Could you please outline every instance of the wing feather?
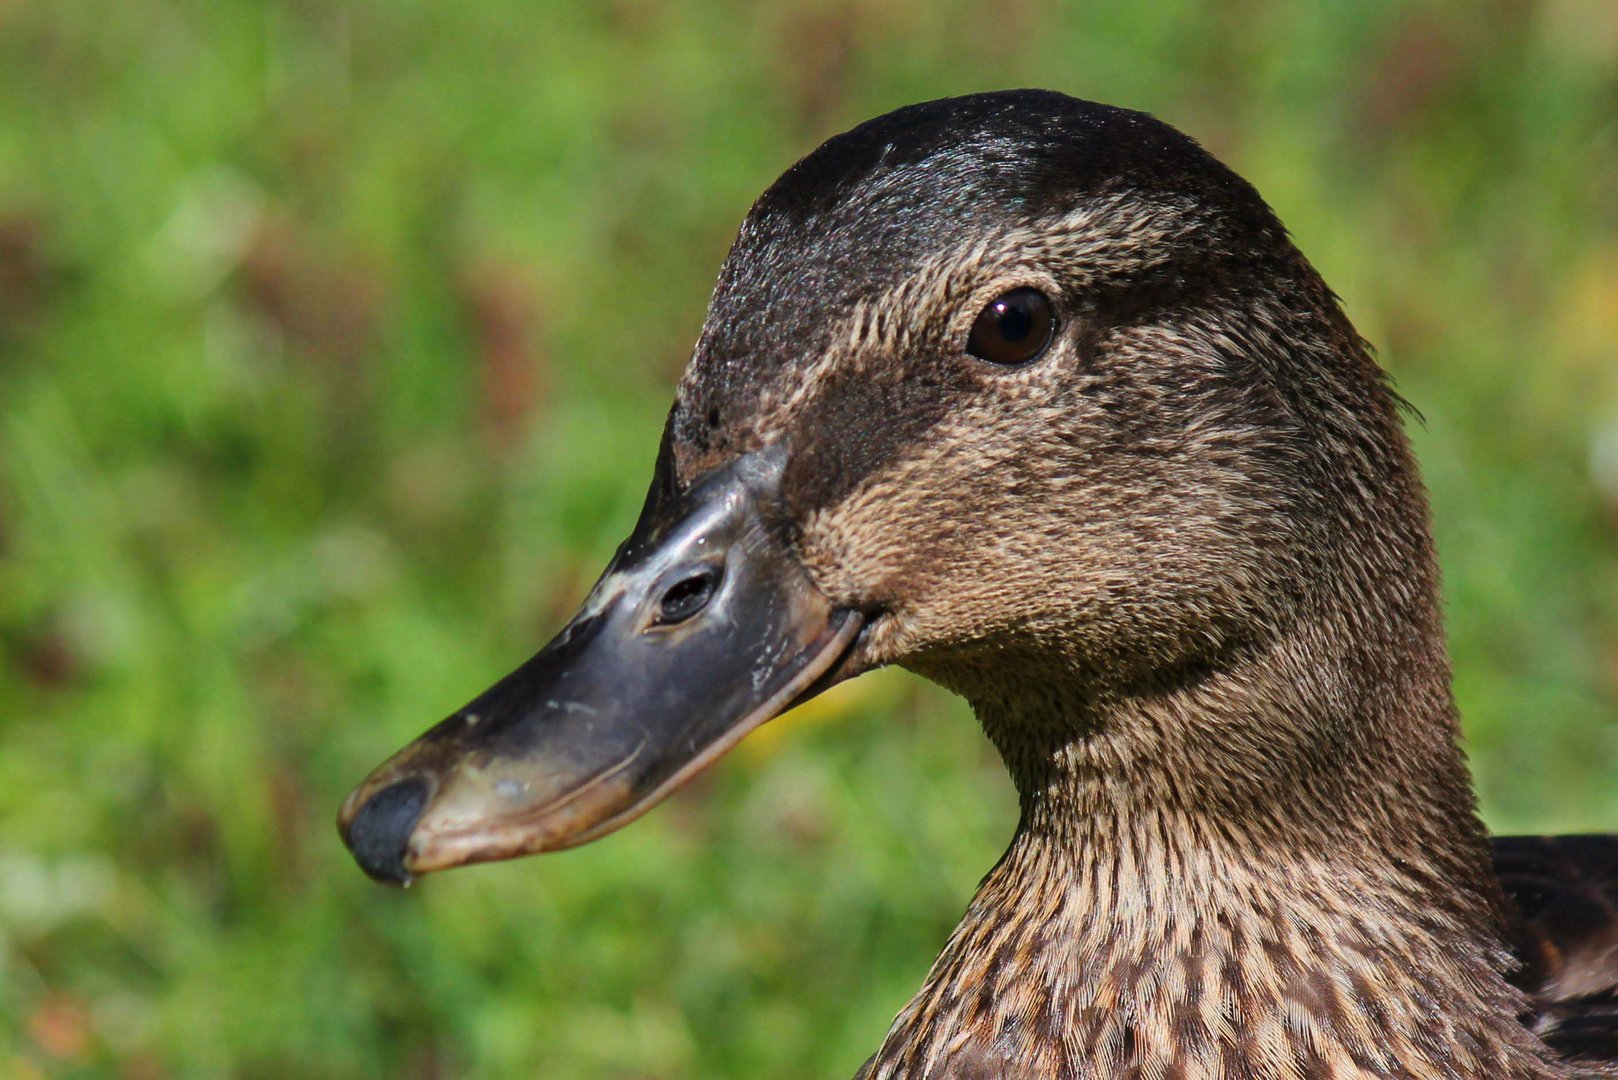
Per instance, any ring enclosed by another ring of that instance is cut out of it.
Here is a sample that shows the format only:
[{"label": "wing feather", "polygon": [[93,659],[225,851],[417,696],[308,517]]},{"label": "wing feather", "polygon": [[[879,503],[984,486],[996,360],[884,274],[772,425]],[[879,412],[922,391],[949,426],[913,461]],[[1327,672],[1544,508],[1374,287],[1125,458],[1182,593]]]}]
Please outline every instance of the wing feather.
[{"label": "wing feather", "polygon": [[1509,905],[1516,950],[1523,963],[1516,980],[1537,1005],[1527,1020],[1537,1033],[1570,1061],[1618,1067],[1618,835],[1569,835],[1500,837],[1493,840],[1494,863]]}]

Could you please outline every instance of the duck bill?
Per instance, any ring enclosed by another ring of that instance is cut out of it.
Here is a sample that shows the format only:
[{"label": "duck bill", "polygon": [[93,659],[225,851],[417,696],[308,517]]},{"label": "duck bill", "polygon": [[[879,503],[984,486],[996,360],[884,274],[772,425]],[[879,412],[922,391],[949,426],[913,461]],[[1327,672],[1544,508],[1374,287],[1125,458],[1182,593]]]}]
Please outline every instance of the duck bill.
[{"label": "duck bill", "polygon": [[606,834],[638,817],[764,722],[836,681],[863,622],[855,611],[837,608],[814,586],[792,550],[774,508],[779,504],[780,455],[763,452],[744,457],[683,494],[672,491],[666,457],[636,529],[572,621],[539,654],[381,765],[347,797],[339,816],[339,830],[361,868],[376,879],[400,884],[429,871],[575,846]]}]

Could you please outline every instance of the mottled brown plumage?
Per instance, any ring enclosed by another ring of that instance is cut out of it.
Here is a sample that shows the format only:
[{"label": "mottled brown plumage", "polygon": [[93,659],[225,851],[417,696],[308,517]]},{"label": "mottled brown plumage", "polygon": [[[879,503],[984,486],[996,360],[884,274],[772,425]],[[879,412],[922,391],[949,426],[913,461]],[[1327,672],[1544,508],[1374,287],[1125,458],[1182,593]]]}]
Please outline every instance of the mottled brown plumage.
[{"label": "mottled brown plumage", "polygon": [[[671,422],[675,460],[687,481],[742,451],[784,440],[791,448],[786,496],[805,560],[827,595],[872,613],[856,663],[899,663],[967,696],[1018,784],[1024,810],[1015,840],[863,1076],[1521,1077],[1574,1075],[1557,1050],[1612,1051],[1574,1036],[1573,1005],[1519,976],[1458,742],[1425,503],[1392,392],[1332,295],[1252,189],[1178,133],[1145,117],[1049,95],[1009,93],[904,109],[827,143],[759,200],[728,261]],[[1027,284],[1056,296],[1066,330],[1050,354],[1024,369],[998,370],[961,354],[965,323],[994,295]]]},{"label": "mottled brown plumage", "polygon": [[[345,805],[341,827],[363,866],[383,878],[581,842],[634,817],[779,705],[834,678],[888,663],[904,666],[967,697],[1020,792],[1019,828],[920,988],[860,1075],[866,1078],[1556,1078],[1618,1075],[1618,840],[1496,840],[1492,860],[1459,744],[1425,496],[1401,425],[1400,402],[1330,291],[1255,191],[1186,137],[1147,115],[1021,90],[903,108],[830,140],[771,186],[741,225],[668,423],[652,496],[635,535],[558,642],[376,772]],[[678,685],[616,691],[614,656],[697,656],[718,671],[744,588],[727,580],[769,566],[763,609],[809,595],[793,626],[749,668],[755,691],[728,728],[686,717]],[[1057,329],[1027,362],[997,363],[973,353],[968,335],[996,299],[1031,289],[1049,303]],[[668,616],[669,597],[701,594],[695,606]]]},{"label": "mottled brown plumage", "polygon": [[1545,1041],[1569,1057],[1608,1062],[1618,1061],[1618,836],[1497,837],[1493,845],[1494,867],[1507,893],[1511,940],[1522,965],[1512,979],[1532,996],[1529,1024]]}]

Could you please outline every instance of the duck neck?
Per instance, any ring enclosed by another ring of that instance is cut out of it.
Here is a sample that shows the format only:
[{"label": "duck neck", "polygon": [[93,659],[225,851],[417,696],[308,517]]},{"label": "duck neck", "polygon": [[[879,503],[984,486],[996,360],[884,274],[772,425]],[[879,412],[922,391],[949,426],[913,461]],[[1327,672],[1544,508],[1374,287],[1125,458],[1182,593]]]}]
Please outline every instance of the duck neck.
[{"label": "duck neck", "polygon": [[1297,628],[1265,645],[1238,649],[1142,688],[1089,686],[1058,660],[1043,675],[1004,685],[954,666],[934,678],[975,683],[968,695],[1020,788],[1022,821],[1007,853],[986,879],[921,991],[895,1024],[870,1076],[957,1075],[980,1053],[988,1076],[1174,1075],[1170,1064],[1203,1076],[1559,1076],[1541,1044],[1516,1020],[1523,1003],[1501,975],[1511,964],[1500,931],[1498,894],[1456,734],[1441,638],[1436,631],[1406,639],[1403,663],[1378,662],[1374,640],[1341,648],[1348,639],[1324,625]]}]

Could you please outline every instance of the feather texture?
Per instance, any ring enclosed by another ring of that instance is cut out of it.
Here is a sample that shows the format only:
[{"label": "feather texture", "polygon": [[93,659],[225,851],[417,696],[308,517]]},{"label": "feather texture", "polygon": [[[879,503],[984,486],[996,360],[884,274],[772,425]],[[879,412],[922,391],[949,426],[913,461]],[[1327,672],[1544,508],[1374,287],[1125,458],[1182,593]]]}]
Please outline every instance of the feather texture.
[{"label": "feather texture", "polygon": [[1515,946],[1523,965],[1515,980],[1531,997],[1530,1025],[1539,1036],[1571,1060],[1618,1063],[1618,836],[1602,835],[1499,837],[1493,841],[1493,861],[1507,896]]}]

